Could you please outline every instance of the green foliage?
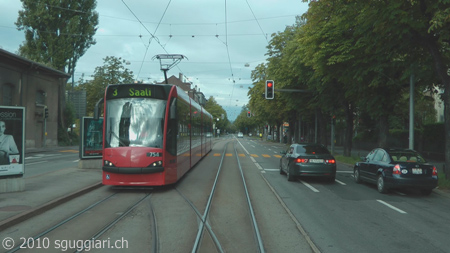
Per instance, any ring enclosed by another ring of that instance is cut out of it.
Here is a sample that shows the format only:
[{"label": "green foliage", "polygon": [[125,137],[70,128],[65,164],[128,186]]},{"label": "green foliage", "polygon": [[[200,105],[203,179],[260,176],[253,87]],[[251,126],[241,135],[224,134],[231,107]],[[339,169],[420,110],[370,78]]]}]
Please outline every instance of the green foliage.
[{"label": "green foliage", "polygon": [[359,162],[362,160],[358,157],[354,156],[349,157],[349,156],[338,155],[334,155],[335,159],[340,162],[343,163],[351,165],[353,165],[357,162]]},{"label": "green foliage", "polygon": [[448,179],[446,179],[446,177],[444,173],[438,173],[438,188],[441,190],[450,190],[450,180]]},{"label": "green foliage", "polygon": [[[60,146],[77,145],[78,145],[79,140],[78,131],[72,131],[67,133],[67,129],[64,128],[59,125],[58,126],[58,143]],[[68,103],[65,109],[64,114],[64,120],[65,118],[64,126],[71,126],[75,123],[77,122],[75,109],[72,103]]]},{"label": "green foliage", "polygon": [[125,67],[127,61],[119,57],[119,58],[112,56],[108,56],[103,59],[105,64],[96,68],[93,75],[92,74],[93,79],[91,80],[84,81],[84,79],[80,79],[77,89],[85,89],[87,96],[87,105],[86,110],[88,114],[92,112],[93,114],[94,107],[98,100],[102,98],[104,94],[106,87],[110,84],[122,84],[133,83],[134,79],[133,72]]},{"label": "green foliage", "polygon": [[442,153],[445,149],[445,138],[444,140],[445,132],[445,128],[444,123],[433,123],[435,124],[430,124],[424,125],[423,133],[424,141],[424,145],[423,149],[426,151],[438,153]]},{"label": "green foliage", "polygon": [[[216,128],[221,129],[221,133],[223,133],[223,131],[228,129],[230,125],[227,115],[226,111],[220,106],[214,98],[212,95],[207,101],[205,105],[205,109],[213,116],[213,120],[216,125]],[[222,115],[224,115],[224,119],[222,119]]]},{"label": "green foliage", "polygon": [[93,37],[97,29],[98,21],[98,14],[95,10],[96,4],[96,0],[48,0],[44,1],[28,0],[21,0],[23,6],[23,10],[19,11],[19,16],[16,25],[18,29],[25,31],[25,42],[20,46],[19,51],[20,55],[32,60],[42,63],[59,70],[72,73],[78,60],[87,50],[90,46],[95,44]]}]

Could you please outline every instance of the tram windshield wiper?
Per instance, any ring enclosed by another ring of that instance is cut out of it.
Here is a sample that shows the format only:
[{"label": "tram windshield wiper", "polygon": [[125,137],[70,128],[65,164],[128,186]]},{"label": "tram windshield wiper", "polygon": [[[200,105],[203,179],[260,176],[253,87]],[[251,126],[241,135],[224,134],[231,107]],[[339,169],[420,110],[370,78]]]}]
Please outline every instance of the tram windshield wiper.
[{"label": "tram windshield wiper", "polygon": [[114,132],[110,130],[108,133],[118,139],[118,140],[122,147],[123,146],[130,146],[126,144],[125,144],[119,136]]}]

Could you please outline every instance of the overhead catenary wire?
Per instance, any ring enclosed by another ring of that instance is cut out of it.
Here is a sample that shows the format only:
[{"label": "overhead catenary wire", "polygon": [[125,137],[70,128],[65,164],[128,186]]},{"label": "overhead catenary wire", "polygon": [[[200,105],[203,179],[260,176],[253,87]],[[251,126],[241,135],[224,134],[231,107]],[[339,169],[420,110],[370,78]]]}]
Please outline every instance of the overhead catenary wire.
[{"label": "overhead catenary wire", "polygon": [[257,23],[260,29],[268,44],[269,44],[269,42],[266,35],[261,26],[253,11],[253,10],[248,2],[248,0],[246,0],[246,2],[254,18],[254,19]]},{"label": "overhead catenary wire", "polygon": [[139,22],[144,28],[151,36],[150,40],[149,38],[149,43],[146,48],[140,68],[136,78],[138,79],[144,63],[144,61],[148,52],[148,50],[150,46],[153,39],[155,39],[157,42],[163,49],[166,53],[168,53],[164,46],[160,43],[159,39],[154,35],[158,29],[160,24],[162,21],[169,7],[172,0],[169,1],[158,24],[153,33],[150,32],[147,28],[142,22],[131,9],[125,2],[124,0],[122,0],[122,1],[127,8]]}]

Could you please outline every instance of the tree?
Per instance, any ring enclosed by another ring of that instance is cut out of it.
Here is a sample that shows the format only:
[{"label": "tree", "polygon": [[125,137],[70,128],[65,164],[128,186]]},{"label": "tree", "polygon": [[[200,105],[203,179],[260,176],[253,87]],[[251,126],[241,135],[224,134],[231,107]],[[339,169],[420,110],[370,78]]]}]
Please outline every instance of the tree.
[{"label": "tree", "polygon": [[96,68],[93,75],[92,74],[93,79],[79,84],[78,89],[85,89],[87,96],[87,104],[86,108],[87,112],[93,112],[95,104],[99,101],[98,100],[104,96],[106,87],[110,84],[118,84],[133,83],[134,79],[133,72],[126,68],[125,67],[127,61],[119,57],[119,58],[112,56],[108,56],[103,59],[105,64]]},{"label": "tree", "polygon": [[[205,105],[205,109],[211,114],[213,118],[213,122],[216,124],[216,128],[223,130],[227,129],[229,123],[226,112],[216,101],[212,95],[207,101]],[[222,120],[222,115],[224,115],[224,117]]]},{"label": "tree", "polygon": [[[96,0],[48,0],[44,1],[28,0],[21,0],[24,9],[19,11],[19,15],[16,23],[17,29],[25,31],[25,41],[19,48],[19,54],[24,57],[43,64],[61,71],[73,74],[77,62],[84,54],[91,45],[95,44],[93,37],[97,29],[98,21],[98,13],[94,11],[96,6]],[[66,129],[64,117],[65,113],[65,86],[60,88],[59,101],[59,124],[61,129]],[[62,133],[66,133],[66,131],[61,131]]]},{"label": "tree", "polygon": [[19,54],[27,58],[47,65],[54,68],[72,74],[78,60],[87,50],[90,46],[95,44],[94,36],[97,29],[98,21],[98,13],[94,11],[96,6],[96,0],[49,0],[45,1],[27,0],[21,0],[23,5],[23,10],[19,11],[19,15],[16,24],[17,28],[25,32],[25,40],[19,49]]}]

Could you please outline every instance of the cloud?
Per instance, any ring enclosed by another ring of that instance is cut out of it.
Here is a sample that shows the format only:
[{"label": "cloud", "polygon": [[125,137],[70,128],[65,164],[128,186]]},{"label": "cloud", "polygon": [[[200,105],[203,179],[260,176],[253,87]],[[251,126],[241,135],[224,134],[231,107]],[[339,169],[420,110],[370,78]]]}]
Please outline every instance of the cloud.
[{"label": "cloud", "polygon": [[[267,46],[272,34],[284,30],[286,26],[294,24],[296,15],[300,15],[307,11],[307,3],[297,0],[260,0],[230,1],[192,0],[160,0],[156,1],[140,0],[113,0],[109,1],[98,0],[96,10],[99,14],[99,25],[95,38],[96,42],[77,63],[75,81],[84,73],[86,79],[93,74],[96,67],[103,65],[103,58],[110,56],[122,57],[131,63],[127,66],[139,79],[145,81],[162,80],[163,76],[158,60],[151,60],[155,55],[168,53],[185,55],[188,59],[184,60],[168,72],[169,76],[182,73],[208,97],[214,96],[218,103],[225,108],[229,108],[228,117],[233,120],[240,112],[242,106],[248,102],[247,91],[251,84],[250,74],[254,67],[266,59]],[[0,20],[1,46],[6,50],[15,53],[24,39],[23,31],[17,31],[14,23],[22,6],[20,1],[0,0],[1,15]],[[251,67],[244,67],[247,62]]]}]

